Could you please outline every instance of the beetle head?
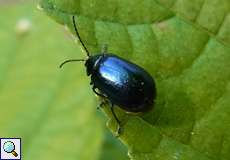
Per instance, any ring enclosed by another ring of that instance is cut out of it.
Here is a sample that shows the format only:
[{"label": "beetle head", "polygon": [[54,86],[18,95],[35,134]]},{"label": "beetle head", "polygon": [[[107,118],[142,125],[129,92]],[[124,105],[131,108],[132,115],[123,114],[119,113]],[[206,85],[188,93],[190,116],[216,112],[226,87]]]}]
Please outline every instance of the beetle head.
[{"label": "beetle head", "polygon": [[86,60],[85,64],[87,75],[88,76],[92,74],[95,70],[97,66],[99,63],[99,62],[103,56],[101,55],[96,55],[92,56],[88,56],[90,57]]}]

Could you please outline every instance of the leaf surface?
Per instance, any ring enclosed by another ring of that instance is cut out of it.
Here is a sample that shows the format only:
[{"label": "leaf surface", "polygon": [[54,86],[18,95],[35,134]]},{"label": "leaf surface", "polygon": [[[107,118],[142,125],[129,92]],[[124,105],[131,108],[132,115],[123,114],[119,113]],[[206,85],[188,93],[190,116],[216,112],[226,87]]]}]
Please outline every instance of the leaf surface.
[{"label": "leaf surface", "polygon": [[[230,86],[230,34],[229,30],[230,26],[230,4],[229,0],[196,0],[194,1],[184,0],[93,0],[41,0],[40,5],[47,14],[51,16],[60,23],[67,25],[73,30],[73,25],[70,18],[75,14],[77,21],[77,25],[81,36],[85,44],[92,54],[98,54],[103,44],[108,44],[109,51],[132,61],[145,68],[156,80],[158,94],[154,108],[151,112],[138,116],[127,115],[119,109],[116,110],[119,117],[122,120],[123,132],[119,139],[128,147],[130,158],[134,160],[163,160],[184,159],[188,160],[192,159],[201,160],[227,160],[230,156]],[[114,132],[116,126],[108,108],[104,108],[106,113],[110,119],[108,123],[109,128]]]},{"label": "leaf surface", "polygon": [[[0,115],[1,119],[0,124],[0,137],[22,137],[22,157],[26,160],[74,160],[78,159],[95,160],[100,158],[103,139],[103,129],[100,118],[95,113],[94,96],[88,86],[89,82],[85,75],[84,68],[80,63],[66,66],[61,71],[58,66],[63,60],[76,57],[76,53],[81,53],[80,48],[75,45],[69,33],[64,32],[63,27],[59,27],[40,11],[36,10],[35,5],[30,2],[10,4],[3,4],[3,1],[0,7],[0,69]],[[19,29],[18,22],[24,18],[31,23],[26,34],[17,34]]]}]

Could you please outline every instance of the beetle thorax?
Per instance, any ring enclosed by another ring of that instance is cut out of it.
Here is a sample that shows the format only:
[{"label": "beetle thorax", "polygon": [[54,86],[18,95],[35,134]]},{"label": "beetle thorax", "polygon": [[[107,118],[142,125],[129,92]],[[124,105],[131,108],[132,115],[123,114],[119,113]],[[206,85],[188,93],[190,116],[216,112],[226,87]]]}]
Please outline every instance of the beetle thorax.
[{"label": "beetle thorax", "polygon": [[90,75],[94,72],[97,67],[97,66],[102,58],[103,58],[103,55],[94,55],[96,56],[91,56],[87,59],[85,63],[87,75],[89,76]]}]

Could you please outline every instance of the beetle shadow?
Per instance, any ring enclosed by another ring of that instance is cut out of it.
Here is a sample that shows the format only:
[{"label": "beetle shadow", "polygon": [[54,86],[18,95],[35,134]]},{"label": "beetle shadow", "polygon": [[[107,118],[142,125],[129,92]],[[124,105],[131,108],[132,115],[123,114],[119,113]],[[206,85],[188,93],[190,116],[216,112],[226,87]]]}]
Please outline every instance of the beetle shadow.
[{"label": "beetle shadow", "polygon": [[167,81],[166,83],[163,82],[162,84],[158,86],[158,95],[156,101],[156,102],[152,111],[144,114],[142,117],[145,121],[149,123],[153,126],[159,129],[161,133],[165,135],[173,138],[184,143],[188,142],[190,137],[190,132],[192,131],[195,121],[195,111],[193,107],[193,104],[191,100],[187,95],[183,87],[180,83],[174,83],[170,82],[170,85]]}]

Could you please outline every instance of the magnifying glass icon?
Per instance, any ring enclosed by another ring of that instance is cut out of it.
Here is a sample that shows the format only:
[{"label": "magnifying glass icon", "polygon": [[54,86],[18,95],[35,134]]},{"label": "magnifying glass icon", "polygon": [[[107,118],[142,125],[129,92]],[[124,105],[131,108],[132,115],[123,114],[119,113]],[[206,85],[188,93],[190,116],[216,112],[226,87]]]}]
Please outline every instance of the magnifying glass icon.
[{"label": "magnifying glass icon", "polygon": [[13,154],[16,158],[18,155],[15,150],[15,146],[13,142],[12,141],[8,141],[3,144],[3,148],[5,152]]}]

